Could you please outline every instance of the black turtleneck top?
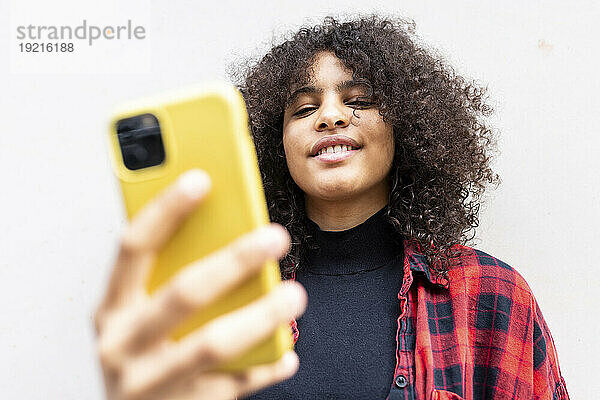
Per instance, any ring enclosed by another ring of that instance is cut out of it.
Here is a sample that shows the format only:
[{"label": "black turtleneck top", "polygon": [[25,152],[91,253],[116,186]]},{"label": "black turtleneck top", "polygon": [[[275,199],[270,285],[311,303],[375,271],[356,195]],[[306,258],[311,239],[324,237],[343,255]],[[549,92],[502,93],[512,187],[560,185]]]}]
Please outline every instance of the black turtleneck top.
[{"label": "black turtleneck top", "polygon": [[296,274],[296,280],[303,284],[308,293],[308,304],[304,315],[297,320],[299,336],[295,349],[300,359],[300,366],[296,376],[253,395],[249,399],[385,399],[393,382],[395,363],[397,319],[399,315],[399,301],[397,297],[402,281],[403,248],[401,238],[386,220],[387,205],[358,226],[342,231],[322,231],[312,220],[310,229],[319,248],[310,251],[307,258]]}]

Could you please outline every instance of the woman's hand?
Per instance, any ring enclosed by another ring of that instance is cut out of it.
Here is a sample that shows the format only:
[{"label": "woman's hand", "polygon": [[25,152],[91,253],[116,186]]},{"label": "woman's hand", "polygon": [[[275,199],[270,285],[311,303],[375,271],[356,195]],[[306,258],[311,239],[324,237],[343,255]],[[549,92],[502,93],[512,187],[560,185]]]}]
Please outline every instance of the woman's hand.
[{"label": "woman's hand", "polygon": [[307,294],[300,284],[293,282],[283,282],[273,291],[243,308],[217,318],[177,342],[169,340],[169,332],[192,312],[204,307],[221,294],[233,288],[259,270],[267,259],[279,259],[289,250],[290,236],[282,226],[273,224],[250,233],[234,241],[224,248],[184,268],[171,280],[150,296],[145,292],[145,282],[157,253],[210,189],[210,180],[203,171],[194,170],[188,172],[151,202],[133,218],[121,239],[119,252],[106,294],[95,314],[95,326],[98,338],[97,347],[109,399],[230,399],[250,393],[290,377],[296,372],[300,361],[292,350],[275,363],[253,367],[246,371],[237,373],[222,373],[210,372],[211,367],[233,358],[272,334],[276,327],[298,317],[306,308]]}]

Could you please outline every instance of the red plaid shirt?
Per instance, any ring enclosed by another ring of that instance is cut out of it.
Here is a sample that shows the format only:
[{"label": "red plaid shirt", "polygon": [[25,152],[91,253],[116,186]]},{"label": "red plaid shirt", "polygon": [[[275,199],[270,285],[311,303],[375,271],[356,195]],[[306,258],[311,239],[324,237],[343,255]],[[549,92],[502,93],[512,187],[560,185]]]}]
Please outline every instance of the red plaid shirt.
[{"label": "red plaid shirt", "polygon": [[[401,303],[401,313],[398,319],[396,362],[394,377],[387,400],[412,399],[442,400],[481,399],[569,399],[564,380],[561,375],[553,340],[537,303],[527,283],[513,268],[484,252],[465,246],[457,246],[462,254],[454,261],[449,273],[449,280],[444,280],[430,272],[424,256],[418,252],[415,242],[405,240],[404,272],[402,285],[398,297]],[[291,322],[295,342],[299,339],[299,333],[296,322]]]}]

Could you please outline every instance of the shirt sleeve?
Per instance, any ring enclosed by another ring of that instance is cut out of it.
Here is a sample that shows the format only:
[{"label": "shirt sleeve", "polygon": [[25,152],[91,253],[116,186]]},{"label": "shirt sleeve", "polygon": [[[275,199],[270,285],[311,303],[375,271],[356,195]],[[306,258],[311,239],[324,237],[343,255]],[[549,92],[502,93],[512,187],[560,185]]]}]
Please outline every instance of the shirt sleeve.
[{"label": "shirt sleeve", "polygon": [[533,371],[532,382],[534,395],[534,399],[568,400],[569,396],[567,391],[565,382],[561,374],[556,350],[552,336],[544,319],[540,308],[535,298],[532,293],[531,298],[533,317],[532,335],[530,335],[532,341]]}]

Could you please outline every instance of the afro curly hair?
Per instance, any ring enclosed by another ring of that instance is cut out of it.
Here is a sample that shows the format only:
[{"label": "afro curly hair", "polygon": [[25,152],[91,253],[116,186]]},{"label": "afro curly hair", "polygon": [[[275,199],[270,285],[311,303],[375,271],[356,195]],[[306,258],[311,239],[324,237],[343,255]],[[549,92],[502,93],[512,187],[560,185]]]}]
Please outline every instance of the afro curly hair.
[{"label": "afro curly hair", "polygon": [[473,238],[483,193],[489,184],[499,184],[499,176],[490,169],[491,155],[495,149],[494,135],[484,121],[493,111],[486,102],[486,89],[460,76],[444,61],[417,43],[414,21],[370,15],[343,22],[329,16],[319,25],[301,28],[290,38],[275,46],[258,61],[248,65],[237,76],[239,88],[246,102],[251,132],[254,140],[271,220],[285,226],[292,238],[291,250],[281,261],[282,276],[288,277],[299,268],[307,251],[315,245],[306,214],[304,194],[293,180],[287,167],[283,144],[283,114],[293,86],[307,82],[316,53],[327,51],[334,53],[353,74],[353,79],[369,82],[376,105],[384,120],[393,126],[395,152],[389,178],[391,188],[386,217],[402,237],[416,242],[418,248],[427,258],[430,269],[445,278],[452,259],[458,255],[455,244],[464,244]]}]

